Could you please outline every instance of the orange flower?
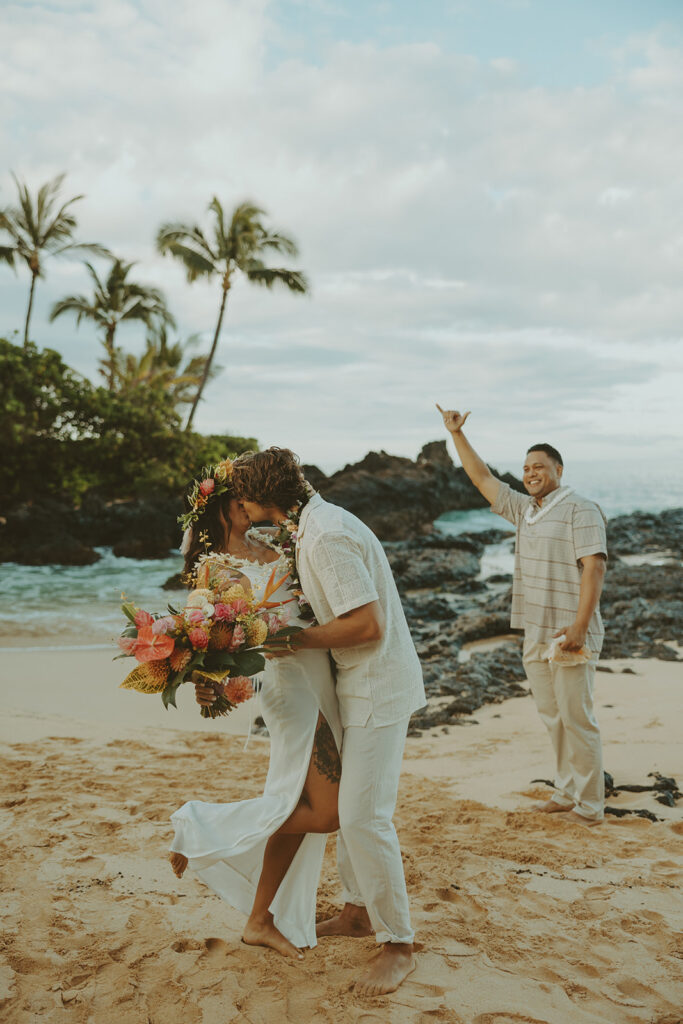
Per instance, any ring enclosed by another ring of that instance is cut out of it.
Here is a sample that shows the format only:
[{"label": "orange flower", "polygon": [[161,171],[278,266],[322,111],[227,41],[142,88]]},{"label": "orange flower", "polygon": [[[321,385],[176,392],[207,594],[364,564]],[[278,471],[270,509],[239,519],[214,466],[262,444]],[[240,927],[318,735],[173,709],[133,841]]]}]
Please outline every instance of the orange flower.
[{"label": "orange flower", "polygon": [[137,660],[142,663],[164,659],[172,653],[175,645],[173,638],[162,634],[155,635],[151,626],[145,626],[139,630],[134,653]]},{"label": "orange flower", "polygon": [[234,705],[242,703],[249,699],[253,696],[254,692],[252,681],[248,677],[238,676],[230,679],[224,686],[224,696]]}]

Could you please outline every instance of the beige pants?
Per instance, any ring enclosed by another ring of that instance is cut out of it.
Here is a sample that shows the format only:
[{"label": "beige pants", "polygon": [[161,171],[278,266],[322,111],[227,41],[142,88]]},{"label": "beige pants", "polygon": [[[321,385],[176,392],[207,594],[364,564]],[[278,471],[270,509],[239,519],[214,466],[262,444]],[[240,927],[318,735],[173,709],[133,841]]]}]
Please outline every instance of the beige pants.
[{"label": "beige pants", "polygon": [[349,726],[344,730],[341,755],[342,773],[339,794],[339,810],[340,830],[338,834],[337,857],[338,871],[342,882],[344,902],[366,907],[378,943],[412,943],[414,935],[411,922],[400,847],[392,819],[396,803],[403,753],[409,721],[409,717],[393,725],[376,727],[369,723],[365,727]]},{"label": "beige pants", "polygon": [[597,660],[579,666],[562,666],[543,661],[524,658],[524,664],[531,690],[541,718],[549,732],[556,759],[553,800],[562,805],[575,805],[576,812],[589,819],[600,820],[604,817],[604,782],[601,738],[593,707],[593,691]]}]

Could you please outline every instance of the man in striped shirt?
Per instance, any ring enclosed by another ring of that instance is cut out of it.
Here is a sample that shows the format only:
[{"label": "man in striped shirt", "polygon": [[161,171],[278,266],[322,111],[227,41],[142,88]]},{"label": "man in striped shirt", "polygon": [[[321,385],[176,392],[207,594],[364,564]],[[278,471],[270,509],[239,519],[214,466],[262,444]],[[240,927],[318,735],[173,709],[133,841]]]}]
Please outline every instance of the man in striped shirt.
[{"label": "man in striped shirt", "polygon": [[[541,717],[551,736],[556,762],[553,798],[535,808],[548,813],[563,812],[568,819],[586,825],[598,824],[604,817],[604,782],[600,733],[593,707],[594,674],[605,634],[599,608],[607,556],[605,518],[598,506],[562,485],[563,461],[558,451],[548,443],[533,445],[526,454],[523,481],[530,498],[518,493],[494,476],[461,431],[469,414],[442,410],[438,405],[467,475],[497,513],[515,525],[517,531],[511,626],[524,630],[523,658],[528,680]],[[566,665],[546,660],[550,643],[564,635],[559,647],[566,652],[589,651],[590,659],[582,664]]]}]

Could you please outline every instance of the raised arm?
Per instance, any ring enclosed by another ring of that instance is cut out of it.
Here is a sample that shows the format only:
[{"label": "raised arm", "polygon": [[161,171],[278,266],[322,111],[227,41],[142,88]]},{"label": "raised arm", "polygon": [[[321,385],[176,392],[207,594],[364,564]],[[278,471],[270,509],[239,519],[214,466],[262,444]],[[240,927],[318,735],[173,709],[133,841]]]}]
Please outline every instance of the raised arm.
[{"label": "raised arm", "polygon": [[491,473],[486,464],[472,447],[462,431],[465,422],[471,412],[462,414],[457,411],[449,410],[444,411],[437,402],[436,406],[443,417],[444,423],[452,438],[463,467],[469,478],[474,485],[492,506],[496,502],[501,481]]}]

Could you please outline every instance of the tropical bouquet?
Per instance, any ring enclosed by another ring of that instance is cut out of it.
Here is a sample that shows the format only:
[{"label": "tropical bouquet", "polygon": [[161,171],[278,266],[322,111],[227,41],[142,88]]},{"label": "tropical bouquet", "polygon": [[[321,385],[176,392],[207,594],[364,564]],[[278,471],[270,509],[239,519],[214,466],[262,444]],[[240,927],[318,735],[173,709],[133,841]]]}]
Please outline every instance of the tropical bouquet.
[{"label": "tropical bouquet", "polygon": [[286,614],[281,602],[271,602],[270,598],[287,577],[277,580],[274,567],[261,601],[256,602],[238,582],[230,581],[220,589],[208,587],[190,591],[182,611],[169,605],[167,613],[151,613],[127,601],[122,604],[122,610],[128,621],[118,641],[122,653],[117,657],[134,657],[138,664],[121,683],[121,687],[144,693],[160,693],[165,707],[176,706],[175,698],[179,685],[188,681],[213,686],[217,698],[211,707],[201,707],[202,717],[211,718],[227,714],[254,694],[251,677],[264,670],[266,652],[288,644],[299,628],[286,625]]}]

